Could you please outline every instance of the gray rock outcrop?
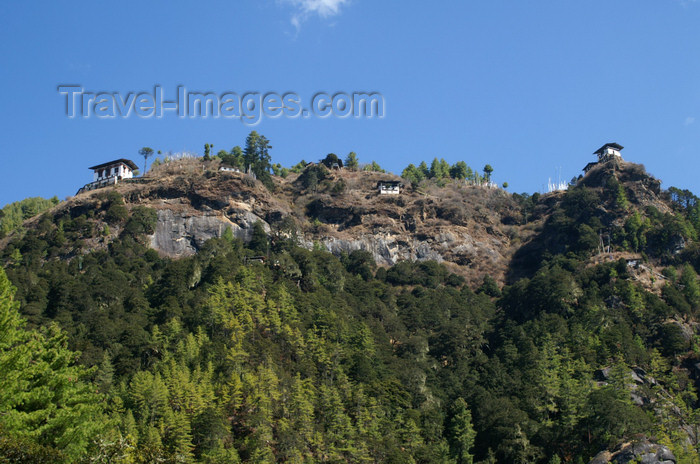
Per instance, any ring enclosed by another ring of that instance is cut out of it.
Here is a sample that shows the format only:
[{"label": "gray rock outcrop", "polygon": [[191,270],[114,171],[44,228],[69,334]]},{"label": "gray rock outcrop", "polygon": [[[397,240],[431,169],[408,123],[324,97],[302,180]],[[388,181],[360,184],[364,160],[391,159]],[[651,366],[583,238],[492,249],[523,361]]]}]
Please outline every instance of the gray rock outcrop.
[{"label": "gray rock outcrop", "polygon": [[377,263],[384,265],[393,265],[402,260],[434,260],[439,262],[443,261],[442,255],[426,243],[413,240],[409,243],[405,242],[401,243],[394,237],[389,235],[383,236],[378,236],[364,236],[357,239],[347,240],[331,237],[327,237],[321,240],[321,244],[329,251],[334,254],[338,255],[344,252],[349,253],[356,250],[362,250],[370,252]]},{"label": "gray rock outcrop", "polygon": [[615,464],[640,463],[645,464],[676,464],[676,458],[672,452],[665,446],[652,443],[648,441],[642,441],[640,442],[623,444],[614,451],[603,451],[594,457],[589,464],[606,464],[610,463]]},{"label": "gray rock outcrop", "polygon": [[250,240],[255,222],[260,221],[266,232],[270,232],[269,225],[259,217],[248,211],[242,211],[232,217],[228,217],[212,212],[200,212],[196,214],[183,212],[177,212],[167,209],[156,212],[158,218],[155,232],[150,238],[150,246],[166,256],[176,258],[195,254],[208,239],[221,237],[226,229],[230,229],[235,237],[246,241]]}]

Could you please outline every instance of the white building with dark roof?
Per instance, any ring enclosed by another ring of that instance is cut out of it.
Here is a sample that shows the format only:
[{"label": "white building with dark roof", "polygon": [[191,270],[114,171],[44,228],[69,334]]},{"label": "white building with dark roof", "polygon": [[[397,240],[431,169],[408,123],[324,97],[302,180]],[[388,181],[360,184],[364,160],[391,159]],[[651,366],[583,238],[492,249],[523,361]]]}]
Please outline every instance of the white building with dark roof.
[{"label": "white building with dark roof", "polygon": [[90,167],[89,169],[93,170],[93,182],[87,184],[77,191],[78,194],[86,191],[92,190],[110,185],[116,184],[120,181],[133,178],[137,165],[132,161],[128,159],[120,159],[104,163]]},{"label": "white building with dark roof", "polygon": [[599,161],[603,162],[613,158],[621,159],[621,154],[620,152],[624,147],[616,143],[607,143],[593,153],[598,155]]},{"label": "white building with dark roof", "polygon": [[88,168],[94,171],[94,177],[93,182],[97,182],[103,180],[114,177],[118,180],[133,178],[133,171],[138,169],[137,165],[132,161],[127,159],[119,159]]},{"label": "white building with dark roof", "polygon": [[396,195],[400,194],[400,189],[403,185],[398,181],[378,181],[377,186],[380,195]]},{"label": "white building with dark roof", "polygon": [[584,173],[587,173],[589,170],[598,165],[612,160],[622,160],[621,151],[624,147],[616,143],[607,143],[601,147],[592,154],[598,155],[598,161],[589,163],[583,169]]}]

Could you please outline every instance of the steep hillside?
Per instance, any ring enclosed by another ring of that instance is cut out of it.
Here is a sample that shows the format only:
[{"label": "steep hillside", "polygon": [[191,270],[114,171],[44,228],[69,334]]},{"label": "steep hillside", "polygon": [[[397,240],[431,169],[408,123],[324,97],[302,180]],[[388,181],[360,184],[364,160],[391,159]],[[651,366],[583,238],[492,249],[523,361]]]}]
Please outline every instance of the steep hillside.
[{"label": "steep hillside", "polygon": [[[145,178],[112,187],[83,193],[70,199],[51,211],[53,222],[64,215],[74,218],[109,207],[108,193],[121,195],[127,210],[139,206],[151,208],[157,212],[155,231],[149,238],[151,246],[165,256],[177,258],[192,255],[210,238],[222,236],[229,228],[235,237],[250,240],[254,224],[259,221],[265,230],[275,236],[294,234],[299,244],[310,249],[317,244],[336,254],[368,250],[379,265],[392,265],[402,260],[434,260],[456,265],[450,268],[476,284],[487,274],[502,282],[514,250],[530,233],[529,228],[518,227],[522,215],[518,203],[502,190],[471,186],[455,182],[443,187],[428,184],[420,188],[405,187],[399,196],[378,194],[377,181],[400,179],[388,174],[323,169],[320,182],[313,188],[305,188],[303,175],[291,174],[286,178],[274,177],[274,193],[243,173],[218,171],[218,162],[203,163],[199,160],[184,160],[154,168]],[[90,247],[105,246],[121,232],[120,224],[104,216],[97,215],[89,218],[98,232],[109,226],[110,234],[90,241]],[[38,224],[38,217],[27,225]]]},{"label": "steep hillside", "polygon": [[[0,323],[10,338],[0,338],[0,379],[9,379],[0,398],[0,456],[24,455],[53,462],[370,462],[415,463],[698,462],[700,334],[699,248],[700,202],[690,191],[666,190],[640,166],[619,161],[596,166],[567,191],[543,195],[515,195],[446,178],[407,185],[399,196],[378,195],[377,181],[398,179],[388,174],[324,169],[314,165],[285,178],[273,177],[267,186],[247,175],[218,170],[218,162],[190,159],[158,166],[145,178],[78,195],[29,220],[0,243]],[[67,404],[63,395],[82,392]],[[46,382],[59,386],[47,396]],[[89,408],[91,421],[80,418]]]},{"label": "steep hillside", "polygon": [[[50,212],[54,224],[62,217],[76,218],[82,216],[93,222],[93,237],[86,237],[90,248],[103,247],[120,234],[123,224],[111,217],[93,213],[110,207],[110,195],[121,195],[127,211],[139,206],[155,209],[158,218],[153,232],[148,238],[151,247],[164,256],[176,258],[195,254],[209,238],[221,237],[229,228],[235,237],[250,241],[256,221],[273,237],[286,238],[293,235],[297,243],[309,249],[319,245],[337,255],[355,250],[368,250],[379,265],[390,266],[402,260],[433,260],[445,263],[473,284],[480,283],[486,274],[502,284],[532,274],[546,257],[573,252],[589,256],[596,263],[618,257],[614,252],[626,252],[629,260],[646,261],[659,274],[669,254],[678,253],[685,245],[688,233],[678,229],[669,236],[653,237],[654,242],[641,245],[638,237],[629,237],[630,218],[637,216],[642,223],[650,216],[656,228],[673,210],[669,194],[660,190],[660,182],[647,174],[642,166],[622,161],[606,163],[591,170],[571,191],[531,196],[511,195],[500,189],[487,188],[454,181],[442,185],[427,181],[416,187],[407,182],[400,195],[379,195],[376,186],[380,180],[401,180],[389,174],[326,169],[321,166],[311,166],[308,171],[318,171],[316,184],[309,189],[305,173],[273,178],[275,189],[271,191],[244,173],[219,171],[219,163],[187,159],[156,167],[144,178],[81,194],[68,200]],[[39,223],[39,216],[28,221],[27,228]],[[638,226],[649,230],[650,222]]]},{"label": "steep hillside", "polygon": [[663,267],[674,262],[674,257],[684,249],[688,241],[696,238],[697,230],[682,214],[676,214],[671,196],[660,188],[660,181],[647,174],[643,166],[623,161],[612,161],[594,167],[565,193],[561,192],[541,199],[534,209],[544,219],[541,226],[528,242],[516,250],[509,271],[509,281],[513,283],[518,278],[531,275],[545,261],[559,255],[573,254],[581,259],[590,259],[592,263],[600,263],[621,258],[651,266],[659,274]]}]

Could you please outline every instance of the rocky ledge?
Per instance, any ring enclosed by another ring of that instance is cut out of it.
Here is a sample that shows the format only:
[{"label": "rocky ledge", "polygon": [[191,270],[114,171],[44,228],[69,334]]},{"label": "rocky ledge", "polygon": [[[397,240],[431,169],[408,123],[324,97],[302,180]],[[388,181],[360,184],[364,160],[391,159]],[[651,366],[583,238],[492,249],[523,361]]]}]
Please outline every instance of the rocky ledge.
[{"label": "rocky ledge", "polygon": [[657,444],[645,440],[639,442],[622,444],[613,451],[603,451],[594,457],[589,464],[606,464],[610,463],[617,464],[637,463],[646,464],[676,464],[677,460],[673,453],[665,446]]}]

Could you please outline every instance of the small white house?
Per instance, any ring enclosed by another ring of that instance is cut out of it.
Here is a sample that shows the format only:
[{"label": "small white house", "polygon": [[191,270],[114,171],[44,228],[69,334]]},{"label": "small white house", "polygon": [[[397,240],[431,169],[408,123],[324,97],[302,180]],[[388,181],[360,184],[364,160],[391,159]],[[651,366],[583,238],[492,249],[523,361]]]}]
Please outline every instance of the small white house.
[{"label": "small white house", "polygon": [[621,151],[624,147],[616,143],[607,143],[593,153],[598,156],[598,161],[589,163],[584,167],[584,172],[587,173],[591,169],[599,164],[607,162],[613,160],[622,160]]},{"label": "small white house", "polygon": [[596,151],[593,153],[599,156],[598,157],[600,162],[609,160],[616,157],[621,160],[621,151],[624,147],[616,143],[607,143]]},{"label": "small white house", "polygon": [[131,178],[133,177],[133,171],[137,169],[137,165],[133,161],[126,159],[119,159],[88,168],[94,171],[93,182],[98,182],[112,178],[119,180]]},{"label": "small white house", "polygon": [[88,168],[93,170],[93,182],[87,184],[78,190],[77,194],[103,187],[115,184],[124,179],[128,179],[133,178],[134,172],[138,167],[133,161],[126,159],[119,159]]},{"label": "small white house", "polygon": [[380,181],[377,185],[378,190],[380,195],[396,195],[400,194],[400,187],[403,185],[397,181]]}]

